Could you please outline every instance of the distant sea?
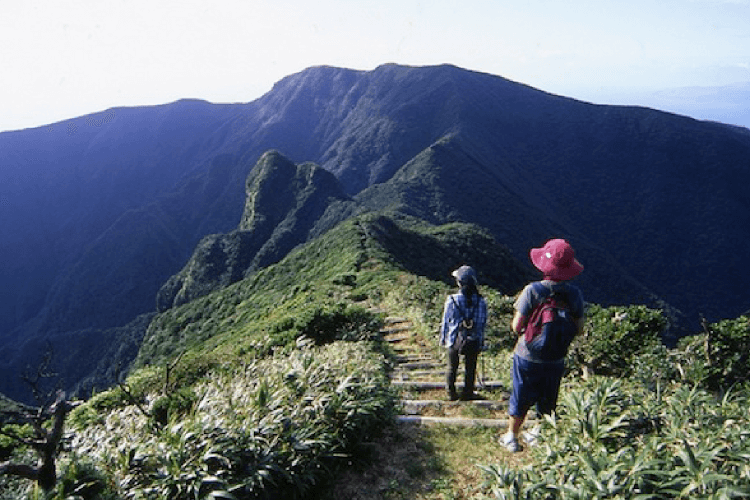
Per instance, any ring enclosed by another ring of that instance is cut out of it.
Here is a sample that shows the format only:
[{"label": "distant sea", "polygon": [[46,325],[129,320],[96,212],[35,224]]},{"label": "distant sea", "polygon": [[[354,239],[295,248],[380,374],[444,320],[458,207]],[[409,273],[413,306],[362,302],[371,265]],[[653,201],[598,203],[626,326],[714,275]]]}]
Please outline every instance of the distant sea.
[{"label": "distant sea", "polygon": [[715,121],[727,124],[750,128],[750,81],[726,86],[708,87],[685,87],[647,91],[634,91],[626,89],[600,89],[581,92],[576,98],[582,100],[598,104],[609,104],[641,106],[686,116],[701,120]]}]

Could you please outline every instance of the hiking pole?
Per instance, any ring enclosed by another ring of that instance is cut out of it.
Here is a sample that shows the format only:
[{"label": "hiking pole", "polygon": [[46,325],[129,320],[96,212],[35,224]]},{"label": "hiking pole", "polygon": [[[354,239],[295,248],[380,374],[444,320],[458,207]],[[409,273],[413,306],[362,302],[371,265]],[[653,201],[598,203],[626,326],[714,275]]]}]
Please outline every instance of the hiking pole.
[{"label": "hiking pole", "polygon": [[485,349],[484,345],[480,347],[479,355],[481,359],[481,373],[478,378],[478,386],[482,389],[486,389],[484,379],[485,374],[484,357],[482,354]]},{"label": "hiking pole", "polygon": [[485,374],[485,356],[482,356],[482,387],[484,390],[485,386],[485,380],[484,382]]}]

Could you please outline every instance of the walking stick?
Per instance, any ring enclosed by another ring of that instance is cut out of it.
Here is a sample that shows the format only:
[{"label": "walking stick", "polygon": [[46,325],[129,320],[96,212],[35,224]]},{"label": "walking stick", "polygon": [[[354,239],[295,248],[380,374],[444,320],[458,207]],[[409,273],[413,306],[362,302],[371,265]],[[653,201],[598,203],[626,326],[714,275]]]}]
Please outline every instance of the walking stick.
[{"label": "walking stick", "polygon": [[481,389],[485,389],[485,381],[484,383],[485,369],[484,358],[482,354],[485,349],[483,345],[482,347],[480,347],[479,355],[481,359],[481,374],[478,378],[478,385]]}]

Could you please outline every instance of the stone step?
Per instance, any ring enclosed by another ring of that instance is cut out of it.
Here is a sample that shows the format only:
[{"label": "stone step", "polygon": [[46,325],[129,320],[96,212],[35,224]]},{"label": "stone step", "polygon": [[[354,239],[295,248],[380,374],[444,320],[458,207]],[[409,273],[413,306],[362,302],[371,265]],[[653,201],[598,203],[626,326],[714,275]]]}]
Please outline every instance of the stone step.
[{"label": "stone step", "polygon": [[[428,381],[400,381],[392,380],[390,384],[397,387],[413,389],[418,391],[423,390],[438,390],[445,389],[445,381],[436,381],[432,382]],[[504,389],[505,385],[499,381],[487,381],[481,382],[477,381],[476,386],[477,388],[492,389]],[[457,390],[462,389],[464,383],[458,382],[456,385]]]},{"label": "stone step", "polygon": [[508,398],[506,397],[501,400],[495,399],[473,399],[470,401],[446,401],[442,399],[401,399],[401,406],[407,407],[422,408],[430,406],[434,407],[449,406],[463,406],[467,405],[494,410],[500,408],[505,408],[508,404]]},{"label": "stone step", "polygon": [[421,370],[434,370],[436,371],[442,369],[444,370],[443,364],[428,360],[423,361],[419,361],[400,363],[396,366],[396,369],[402,372],[406,371]]},{"label": "stone step", "polygon": [[411,323],[395,323],[388,326],[382,327],[379,331],[382,335],[393,333],[397,333],[411,330]]},{"label": "stone step", "polygon": [[407,374],[403,376],[397,377],[391,377],[391,385],[397,385],[396,382],[401,383],[405,383],[410,382],[415,383],[433,383],[445,385],[445,381],[444,377],[436,376],[412,376]]},{"label": "stone step", "polygon": [[508,419],[502,419],[475,418],[469,417],[440,417],[430,416],[408,415],[397,415],[396,420],[400,423],[407,423],[421,425],[443,425],[467,427],[483,427],[508,428]]},{"label": "stone step", "polygon": [[399,345],[398,343],[391,344],[391,349],[395,352],[397,356],[402,356],[400,357],[416,354],[420,351],[412,346],[407,344],[403,344]]},{"label": "stone step", "polygon": [[407,349],[398,349],[398,344],[391,344],[391,348],[394,352],[395,356],[394,360],[398,363],[421,361],[426,361],[424,360],[433,361],[443,364],[447,364],[447,360],[442,356],[440,356],[436,353],[430,353],[429,351],[425,351],[421,349],[410,349],[407,342],[405,345]]},{"label": "stone step", "polygon": [[418,352],[418,353],[402,355],[397,356],[396,359],[397,362],[412,362],[430,360],[435,360],[434,354],[422,352]]},{"label": "stone step", "polygon": [[396,343],[401,342],[410,338],[411,338],[411,335],[404,335],[401,334],[397,335],[393,335],[385,336],[384,339],[387,342],[392,343]]},{"label": "stone step", "polygon": [[[395,354],[396,365],[391,376],[391,384],[406,391],[413,399],[402,400],[400,406],[400,415],[396,417],[399,422],[420,425],[476,426],[506,428],[508,424],[507,418],[491,418],[492,415],[503,415],[507,410],[507,394],[486,394],[493,399],[483,399],[468,401],[450,401],[435,399],[436,395],[428,391],[445,391],[445,378],[446,360],[442,352],[418,339],[411,330],[412,326],[411,321],[406,318],[393,316],[386,318],[380,332]],[[477,390],[504,390],[505,386],[501,382],[489,381],[484,383],[478,378],[476,385]],[[460,415],[467,410],[476,412],[479,408],[491,417],[485,418]],[[463,389],[463,383],[457,382],[456,387],[459,392]],[[419,399],[422,392],[429,399]]]},{"label": "stone step", "polygon": [[389,316],[384,319],[384,323],[387,324],[410,323],[412,322],[407,318],[392,316]]},{"label": "stone step", "polygon": [[393,379],[397,378],[401,380],[406,380],[429,377],[436,379],[445,378],[445,368],[443,367],[435,366],[433,370],[429,368],[425,369],[402,370],[397,368],[393,373]]},{"label": "stone step", "polygon": [[457,401],[435,400],[402,400],[400,403],[406,414],[414,414],[419,411],[429,408],[441,409],[446,407],[450,408],[468,406],[483,408],[489,410],[503,410],[507,408],[507,397],[504,401],[494,400],[483,400]]}]

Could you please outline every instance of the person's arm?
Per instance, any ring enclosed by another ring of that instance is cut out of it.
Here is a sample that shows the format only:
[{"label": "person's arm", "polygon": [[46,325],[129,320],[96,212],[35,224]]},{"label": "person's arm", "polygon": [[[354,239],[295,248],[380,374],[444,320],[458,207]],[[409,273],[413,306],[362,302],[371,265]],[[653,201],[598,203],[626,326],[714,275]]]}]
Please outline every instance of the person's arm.
[{"label": "person's arm", "polygon": [[578,335],[582,335],[583,333],[585,323],[584,318],[585,317],[575,318],[575,322],[577,330],[576,334]]},{"label": "person's arm", "polygon": [[528,315],[530,315],[532,310],[531,306],[532,300],[533,283],[524,288],[514,303],[514,308],[515,312],[511,324],[512,331],[519,335],[523,333],[528,321]]},{"label": "person's arm", "polygon": [[527,317],[523,315],[518,311],[516,311],[513,318],[511,327],[514,332],[520,335],[525,327],[528,319]]},{"label": "person's arm", "polygon": [[480,348],[485,345],[485,331],[487,319],[487,305],[486,301],[483,297],[480,298],[478,314],[478,328],[480,344]]},{"label": "person's arm", "polygon": [[[585,322],[585,310],[583,298],[579,291],[577,298],[576,309],[574,312],[574,316],[575,324],[577,329],[576,334],[578,335],[582,335],[584,330]],[[576,313],[581,315],[576,318]]]},{"label": "person's arm", "polygon": [[448,318],[450,313],[449,309],[451,308],[451,302],[450,297],[446,300],[444,307],[440,330],[439,339],[439,346],[445,346],[447,341],[448,324]]}]

